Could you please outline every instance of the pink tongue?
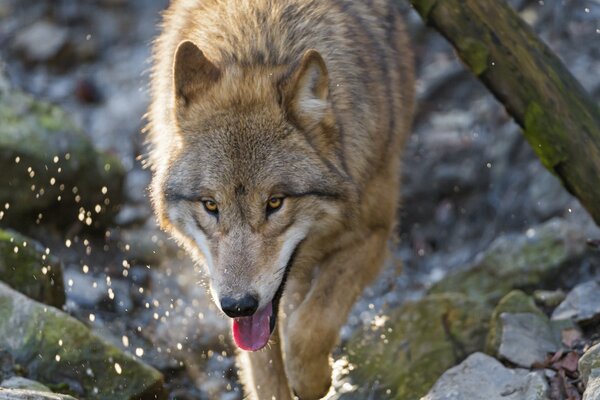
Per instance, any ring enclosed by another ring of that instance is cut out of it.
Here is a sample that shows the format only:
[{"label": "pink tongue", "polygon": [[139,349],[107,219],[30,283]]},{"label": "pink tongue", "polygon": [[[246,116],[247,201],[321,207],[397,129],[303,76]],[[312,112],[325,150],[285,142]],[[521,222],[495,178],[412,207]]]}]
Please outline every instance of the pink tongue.
[{"label": "pink tongue", "polygon": [[264,347],[267,343],[270,336],[270,318],[272,315],[272,302],[261,310],[257,311],[253,316],[247,317],[235,318],[233,322],[233,335],[236,345],[243,350],[250,351],[256,351]]}]

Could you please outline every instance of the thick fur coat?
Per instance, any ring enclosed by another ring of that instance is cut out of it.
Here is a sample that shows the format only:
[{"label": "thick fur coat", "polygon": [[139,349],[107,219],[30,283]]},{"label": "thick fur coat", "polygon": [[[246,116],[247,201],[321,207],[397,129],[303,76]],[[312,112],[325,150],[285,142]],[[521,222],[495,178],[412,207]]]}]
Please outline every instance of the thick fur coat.
[{"label": "thick fur coat", "polygon": [[161,34],[155,42],[149,116],[150,161],[153,169],[152,198],[161,226],[173,234],[199,262],[205,265],[213,297],[226,314],[233,317],[234,339],[241,348],[256,350],[271,342],[260,351],[241,351],[239,356],[245,388],[252,399],[290,399],[293,392],[301,399],[318,399],[327,393],[331,381],[330,352],[355,300],[378,273],[386,255],[386,245],[395,225],[398,202],[401,150],[409,132],[413,106],[413,61],[398,9],[389,0],[174,0],[164,15]]}]

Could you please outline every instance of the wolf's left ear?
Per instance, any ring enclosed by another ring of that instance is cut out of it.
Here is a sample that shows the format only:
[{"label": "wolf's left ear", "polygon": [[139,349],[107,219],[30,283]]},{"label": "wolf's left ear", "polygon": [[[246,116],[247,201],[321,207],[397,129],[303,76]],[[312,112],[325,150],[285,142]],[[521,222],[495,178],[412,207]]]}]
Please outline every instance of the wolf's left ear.
[{"label": "wolf's left ear", "polygon": [[221,72],[212,62],[207,59],[203,53],[195,44],[190,41],[182,41],[176,49],[173,70],[175,97],[178,104],[186,105],[196,97],[203,93],[219,80]]},{"label": "wolf's left ear", "polygon": [[322,122],[324,117],[331,111],[329,99],[329,82],[327,69],[324,61],[320,54],[313,48],[305,52],[299,63],[295,64],[284,79],[280,84],[280,92],[284,109],[298,123],[306,128],[310,129]]}]

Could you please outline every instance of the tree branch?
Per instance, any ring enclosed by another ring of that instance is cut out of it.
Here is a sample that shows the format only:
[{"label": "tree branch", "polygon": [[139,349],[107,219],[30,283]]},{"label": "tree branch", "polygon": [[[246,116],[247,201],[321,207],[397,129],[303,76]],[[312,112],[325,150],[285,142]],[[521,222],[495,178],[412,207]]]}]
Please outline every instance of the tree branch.
[{"label": "tree branch", "polygon": [[504,105],[507,110],[522,128],[526,138],[546,168],[558,177],[568,191],[579,199],[598,225],[600,225],[600,108],[558,58],[504,0],[410,0],[426,23],[440,32],[455,48],[459,56],[470,69]]}]

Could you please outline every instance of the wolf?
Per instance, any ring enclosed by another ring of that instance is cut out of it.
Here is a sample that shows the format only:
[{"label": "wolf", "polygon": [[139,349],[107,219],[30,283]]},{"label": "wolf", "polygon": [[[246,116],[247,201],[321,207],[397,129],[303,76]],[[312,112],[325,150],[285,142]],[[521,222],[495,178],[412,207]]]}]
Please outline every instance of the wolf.
[{"label": "wolf", "polygon": [[152,168],[151,198],[161,228],[171,233],[206,270],[213,300],[232,321],[233,340],[237,344],[241,378],[250,399],[318,399],[327,394],[331,384],[330,353],[355,301],[380,270],[386,256],[387,243],[394,230],[399,198],[400,154],[410,130],[414,93],[413,60],[399,10],[390,0],[173,0],[164,14],[161,31],[154,44],[149,114],[149,158]]}]

